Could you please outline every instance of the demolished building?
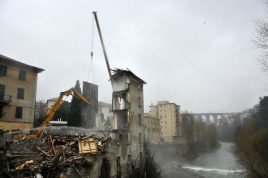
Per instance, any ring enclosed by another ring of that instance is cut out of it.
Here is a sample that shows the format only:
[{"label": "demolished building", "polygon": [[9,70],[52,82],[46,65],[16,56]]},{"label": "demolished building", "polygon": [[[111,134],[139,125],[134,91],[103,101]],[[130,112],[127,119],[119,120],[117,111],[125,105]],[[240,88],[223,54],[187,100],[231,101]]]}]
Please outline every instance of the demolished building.
[{"label": "demolished building", "polygon": [[133,169],[140,166],[141,162],[143,161],[144,133],[144,114],[143,85],[146,83],[129,70],[125,70],[117,69],[114,73],[111,78],[112,88],[113,92],[112,97],[112,103],[113,121],[112,119],[113,134],[119,142],[117,148],[114,153],[115,156],[111,157],[111,176],[116,176],[117,178],[126,177],[132,173]]},{"label": "demolished building", "polygon": [[[111,167],[106,170],[111,178],[125,178],[130,176],[132,172],[142,165],[144,156],[144,118],[143,89],[144,81],[128,70],[117,69],[112,76],[111,80],[113,92],[112,97],[112,111],[113,115],[112,122],[112,129],[104,131],[97,131],[86,129],[81,133],[77,132],[83,128],[74,128],[70,130],[68,127],[54,128],[47,128],[43,136],[40,140],[26,140],[28,139],[13,140],[1,148],[1,158],[5,164],[1,165],[2,175],[10,175],[17,178],[22,173],[29,177],[39,176],[52,177],[58,177],[62,176],[69,177],[99,177],[101,173],[101,169],[106,159]],[[22,147],[31,150],[23,150]]]}]

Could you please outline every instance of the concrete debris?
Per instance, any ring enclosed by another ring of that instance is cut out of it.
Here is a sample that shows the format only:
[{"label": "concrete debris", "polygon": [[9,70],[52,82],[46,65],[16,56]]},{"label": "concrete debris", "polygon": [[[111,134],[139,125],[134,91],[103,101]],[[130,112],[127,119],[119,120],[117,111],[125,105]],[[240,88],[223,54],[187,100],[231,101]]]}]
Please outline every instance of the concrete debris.
[{"label": "concrete debris", "polygon": [[98,157],[103,154],[103,148],[106,142],[112,139],[109,137],[101,137],[99,138],[92,135],[88,137],[84,137],[65,135],[48,135],[36,140],[26,139],[21,139],[14,142],[6,143],[6,144],[0,155],[1,162],[0,177],[7,177],[18,178],[27,177],[31,178],[40,177],[85,177],[89,177],[90,171],[90,167],[93,166]]}]

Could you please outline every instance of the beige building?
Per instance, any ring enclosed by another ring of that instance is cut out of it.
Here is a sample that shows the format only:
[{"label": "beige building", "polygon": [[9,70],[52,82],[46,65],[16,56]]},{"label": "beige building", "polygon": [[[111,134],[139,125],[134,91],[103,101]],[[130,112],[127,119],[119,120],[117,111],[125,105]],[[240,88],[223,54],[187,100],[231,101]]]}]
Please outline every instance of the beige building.
[{"label": "beige building", "polygon": [[177,141],[178,137],[177,126],[179,123],[178,124],[180,113],[180,106],[174,103],[170,103],[169,101],[160,101],[156,104],[158,105],[154,105],[150,106],[150,113],[152,117],[155,117],[160,119],[161,135],[161,137],[165,143],[173,143]]},{"label": "beige building", "polygon": [[44,71],[43,69],[32,66],[15,60],[0,54],[0,118],[1,116],[0,124],[0,128],[6,131],[9,130],[9,131],[18,129],[22,130],[29,129],[33,127],[35,107],[37,84],[38,73]]},{"label": "beige building", "polygon": [[161,131],[160,126],[160,119],[155,117],[153,117],[149,114],[151,113],[144,113],[145,130],[145,141],[146,141],[151,144],[159,144],[160,142],[160,135]]}]

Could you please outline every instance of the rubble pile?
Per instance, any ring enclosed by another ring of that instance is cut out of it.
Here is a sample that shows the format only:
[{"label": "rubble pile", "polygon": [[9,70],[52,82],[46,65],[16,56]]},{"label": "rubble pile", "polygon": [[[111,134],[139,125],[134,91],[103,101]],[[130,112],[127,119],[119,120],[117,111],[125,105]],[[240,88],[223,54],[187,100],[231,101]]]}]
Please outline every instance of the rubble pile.
[{"label": "rubble pile", "polygon": [[110,137],[102,137],[98,138],[93,135],[86,137],[63,135],[48,135],[38,139],[26,139],[26,138],[14,141],[6,144],[4,152],[1,155],[1,164],[0,177],[10,177],[14,178],[27,177],[59,177],[63,178],[68,177],[89,177],[90,168],[94,163],[97,157],[103,153],[103,147],[106,142],[110,140]]}]

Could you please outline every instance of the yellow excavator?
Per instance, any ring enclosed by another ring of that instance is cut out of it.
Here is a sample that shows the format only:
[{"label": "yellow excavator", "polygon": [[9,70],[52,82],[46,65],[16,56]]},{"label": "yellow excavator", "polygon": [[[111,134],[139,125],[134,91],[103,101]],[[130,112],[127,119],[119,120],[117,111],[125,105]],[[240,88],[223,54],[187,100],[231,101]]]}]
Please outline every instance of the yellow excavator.
[{"label": "yellow excavator", "polygon": [[[71,95],[76,96],[81,99],[81,100],[87,104],[92,104],[92,101],[86,98],[73,88],[70,88],[69,90],[62,92],[61,92],[59,96],[53,105],[48,109],[47,113],[42,122],[40,126],[31,134],[26,135],[26,138],[31,139],[38,139],[42,137],[44,130],[48,124],[52,119],[57,110],[59,109],[63,102],[63,100],[62,102],[64,96],[68,96]],[[19,134],[20,135],[15,135],[14,139],[18,139],[23,137],[23,136]]]}]

